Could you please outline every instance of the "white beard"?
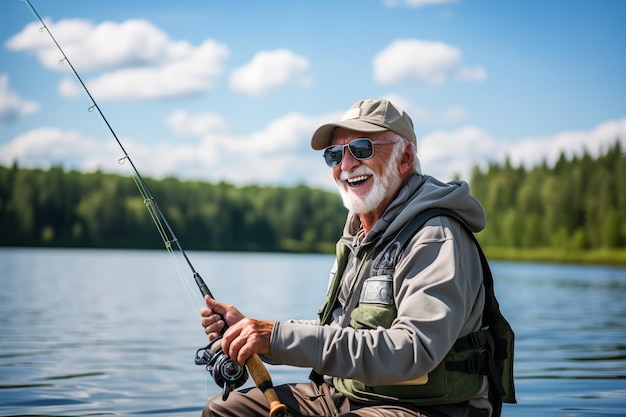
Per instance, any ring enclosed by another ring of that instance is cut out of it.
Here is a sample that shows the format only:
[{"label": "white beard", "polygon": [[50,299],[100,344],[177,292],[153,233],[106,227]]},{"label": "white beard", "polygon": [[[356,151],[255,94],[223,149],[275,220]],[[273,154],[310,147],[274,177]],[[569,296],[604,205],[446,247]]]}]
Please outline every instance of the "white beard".
[{"label": "white beard", "polygon": [[[401,183],[401,179],[397,171],[397,161],[403,148],[398,146],[394,146],[393,151],[389,159],[391,162],[385,168],[381,176],[377,174],[372,168],[366,165],[362,165],[351,172],[342,172],[338,181],[336,181],[344,206],[350,211],[359,214],[369,213],[377,209],[390,192],[395,192]],[[355,195],[345,181],[349,177],[354,177],[360,175],[371,175],[374,183],[370,192],[363,198]]]}]

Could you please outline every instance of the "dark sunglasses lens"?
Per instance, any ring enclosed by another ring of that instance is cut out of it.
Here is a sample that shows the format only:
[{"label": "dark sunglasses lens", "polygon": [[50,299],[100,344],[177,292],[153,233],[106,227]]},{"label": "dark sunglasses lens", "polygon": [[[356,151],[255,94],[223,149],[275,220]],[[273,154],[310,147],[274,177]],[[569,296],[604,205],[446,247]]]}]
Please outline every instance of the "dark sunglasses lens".
[{"label": "dark sunglasses lens", "polygon": [[[373,143],[368,139],[364,138],[354,140],[347,145],[350,149],[350,151],[355,158],[361,160],[371,158],[373,155]],[[327,148],[324,152],[324,158],[328,166],[332,168],[338,166],[342,162],[345,145],[338,145]]]},{"label": "dark sunglasses lens", "polygon": [[371,141],[367,139],[358,139],[350,142],[349,146],[350,150],[354,157],[360,160],[365,159],[372,157],[373,153],[373,146]]},{"label": "dark sunglasses lens", "polygon": [[324,152],[324,158],[328,166],[332,168],[333,167],[338,166],[341,162],[343,155],[343,146],[334,146],[327,148]]}]

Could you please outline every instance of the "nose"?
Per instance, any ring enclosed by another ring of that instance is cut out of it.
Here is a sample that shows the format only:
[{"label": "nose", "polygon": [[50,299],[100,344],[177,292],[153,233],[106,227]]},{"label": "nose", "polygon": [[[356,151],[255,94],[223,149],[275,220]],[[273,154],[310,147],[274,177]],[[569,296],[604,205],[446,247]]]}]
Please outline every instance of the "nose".
[{"label": "nose", "polygon": [[352,153],[347,146],[344,148],[344,152],[342,160],[340,165],[342,171],[350,171],[352,170],[361,163],[361,162],[352,155]]}]

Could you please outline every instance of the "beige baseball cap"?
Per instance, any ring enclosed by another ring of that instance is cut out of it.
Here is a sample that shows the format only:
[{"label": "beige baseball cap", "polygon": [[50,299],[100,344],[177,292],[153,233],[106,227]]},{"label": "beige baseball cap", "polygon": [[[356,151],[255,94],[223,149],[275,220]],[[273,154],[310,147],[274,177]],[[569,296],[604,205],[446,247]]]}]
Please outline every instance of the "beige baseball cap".
[{"label": "beige baseball cap", "polygon": [[404,111],[387,100],[383,99],[373,100],[369,99],[356,102],[349,110],[347,110],[339,121],[322,125],[315,131],[311,140],[311,145],[314,150],[322,150],[331,145],[333,130],[337,127],[342,127],[351,130],[364,133],[375,132],[379,132],[390,130],[415,144],[417,143],[412,120]]}]

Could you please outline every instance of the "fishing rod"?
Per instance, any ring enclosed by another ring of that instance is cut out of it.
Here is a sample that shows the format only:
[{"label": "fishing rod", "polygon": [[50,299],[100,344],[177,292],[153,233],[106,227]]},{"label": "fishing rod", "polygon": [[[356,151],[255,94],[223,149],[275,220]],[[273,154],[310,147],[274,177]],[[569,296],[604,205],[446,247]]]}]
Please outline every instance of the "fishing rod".
[{"label": "fishing rod", "polygon": [[[20,0],[25,2],[41,24],[40,32],[46,31],[62,55],[59,64],[67,63],[82,87],[91,102],[90,112],[96,110],[104,122],[122,151],[123,155],[117,162],[121,164],[129,163],[132,170],[132,176],[143,198],[144,202],[157,229],[175,263],[177,269],[182,278],[182,272],[175,255],[174,250],[178,250],[187,264],[193,276],[194,281],[203,297],[214,297],[203,279],[194,267],[173,230],[142,177],[111,125],[70,60],[42,18],[29,0]],[[223,389],[222,399],[226,400],[231,391],[243,385],[247,380],[249,372],[258,388],[264,393],[270,409],[270,417],[284,417],[287,410],[286,406],[280,402],[275,392],[271,378],[267,369],[257,354],[253,354],[246,362],[246,367],[243,367],[228,357],[221,349],[221,336],[212,341],[207,346],[196,350],[195,363],[199,365],[206,365],[206,369],[211,373],[217,385]]]}]

